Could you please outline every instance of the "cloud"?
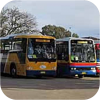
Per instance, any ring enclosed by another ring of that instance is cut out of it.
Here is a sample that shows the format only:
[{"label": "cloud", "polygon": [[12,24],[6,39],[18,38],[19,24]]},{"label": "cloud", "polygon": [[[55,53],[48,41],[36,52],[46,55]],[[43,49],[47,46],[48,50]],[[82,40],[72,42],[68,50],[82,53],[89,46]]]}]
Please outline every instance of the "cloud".
[{"label": "cloud", "polygon": [[40,29],[45,25],[49,24],[61,26],[68,29],[70,27],[71,27],[71,31],[77,33],[81,36],[86,35],[91,35],[95,36],[94,33],[97,34],[99,33],[99,12],[95,5],[94,6],[91,2],[85,1],[31,1],[15,0],[17,1],[13,1],[7,4],[5,7],[14,7],[14,6],[18,7],[21,11],[25,11],[30,13],[37,17],[38,27]]}]

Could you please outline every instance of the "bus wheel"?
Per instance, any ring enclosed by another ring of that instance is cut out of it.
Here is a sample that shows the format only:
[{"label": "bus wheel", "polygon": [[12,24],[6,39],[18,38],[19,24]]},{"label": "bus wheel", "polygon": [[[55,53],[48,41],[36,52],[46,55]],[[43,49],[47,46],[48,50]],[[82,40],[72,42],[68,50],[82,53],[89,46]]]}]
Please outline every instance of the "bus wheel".
[{"label": "bus wheel", "polygon": [[83,78],[83,75],[79,75],[78,78]]},{"label": "bus wheel", "polygon": [[16,67],[14,66],[15,67],[11,67],[10,74],[12,77],[16,77]]}]

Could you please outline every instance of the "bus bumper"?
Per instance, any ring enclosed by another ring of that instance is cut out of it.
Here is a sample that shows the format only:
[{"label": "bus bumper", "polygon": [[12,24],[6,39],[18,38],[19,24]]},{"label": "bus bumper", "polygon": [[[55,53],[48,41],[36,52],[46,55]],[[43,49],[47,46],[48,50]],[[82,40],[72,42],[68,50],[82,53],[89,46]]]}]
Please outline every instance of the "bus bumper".
[{"label": "bus bumper", "polygon": [[92,71],[93,70],[89,71],[81,71],[75,70],[77,71],[70,71],[71,75],[96,75],[96,70]]},{"label": "bus bumper", "polygon": [[30,76],[29,77],[41,75],[42,76],[56,76],[56,71],[51,71],[53,70],[49,71],[51,70],[47,71],[42,71],[38,70],[40,71],[27,70],[26,72],[26,76]]}]

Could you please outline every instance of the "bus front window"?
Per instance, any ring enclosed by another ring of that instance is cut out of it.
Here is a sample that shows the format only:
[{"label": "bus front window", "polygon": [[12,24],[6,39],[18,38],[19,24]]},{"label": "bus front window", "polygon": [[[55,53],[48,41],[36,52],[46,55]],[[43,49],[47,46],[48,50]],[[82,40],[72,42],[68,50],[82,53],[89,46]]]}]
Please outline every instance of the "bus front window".
[{"label": "bus front window", "polygon": [[71,61],[74,62],[95,62],[95,58],[94,47],[92,43],[88,43],[88,41],[82,42],[84,43],[80,42],[78,44],[78,40],[74,40],[71,44]]},{"label": "bus front window", "polygon": [[49,40],[35,39],[29,39],[28,48],[28,59],[31,61],[43,61],[54,60],[55,61],[56,60],[56,56],[55,41],[53,39]]}]

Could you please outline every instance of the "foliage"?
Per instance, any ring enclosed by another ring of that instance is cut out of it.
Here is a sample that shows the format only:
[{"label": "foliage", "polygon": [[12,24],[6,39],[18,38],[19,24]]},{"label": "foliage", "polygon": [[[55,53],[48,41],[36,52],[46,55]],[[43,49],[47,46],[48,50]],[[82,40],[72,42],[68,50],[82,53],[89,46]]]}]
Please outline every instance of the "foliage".
[{"label": "foliage", "polygon": [[62,38],[67,37],[71,37],[71,33],[73,37],[78,37],[78,35],[74,33],[73,35],[69,30],[66,30],[65,28],[58,26],[60,27],[58,27],[54,25],[47,25],[43,27],[42,28],[42,34],[45,35],[54,36],[56,38]]},{"label": "foliage", "polygon": [[8,34],[13,34],[18,33],[16,34],[21,33],[28,33],[26,32],[31,33],[37,30],[36,29],[37,24],[35,20],[35,16],[34,18],[32,15],[25,12],[20,12],[18,8],[10,8],[12,9],[7,8],[5,9],[3,9],[0,14],[0,37],[3,36],[10,35]]},{"label": "foliage", "polygon": [[79,37],[78,34],[74,33],[73,32],[72,37],[74,37],[78,38]]}]

